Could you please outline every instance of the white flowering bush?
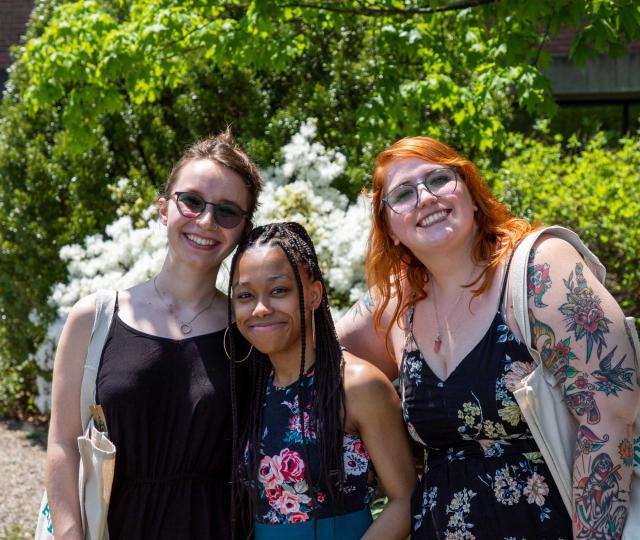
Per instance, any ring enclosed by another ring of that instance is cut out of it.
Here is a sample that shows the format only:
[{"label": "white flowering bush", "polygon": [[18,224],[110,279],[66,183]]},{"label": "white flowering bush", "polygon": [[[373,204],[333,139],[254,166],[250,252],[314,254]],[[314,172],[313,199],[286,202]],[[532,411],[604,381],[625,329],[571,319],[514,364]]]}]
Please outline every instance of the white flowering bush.
[{"label": "white flowering bush", "polygon": [[[255,219],[257,225],[275,221],[297,221],[305,226],[313,239],[329,290],[329,296],[337,313],[359,297],[364,290],[363,266],[365,245],[370,223],[368,203],[362,196],[353,204],[330,184],[344,172],[346,159],[340,152],[326,148],[316,140],[317,128],[314,119],[305,122],[287,145],[282,148],[282,163],[263,172],[265,187]],[[45,340],[33,357],[44,374],[37,379],[38,391],[36,406],[45,413],[50,407],[50,378],[56,346],[65,320],[71,308],[79,299],[100,289],[124,289],[151,278],[159,272],[166,254],[166,235],[155,211],[155,206],[151,206],[142,214],[147,226],[135,228],[129,216],[121,217],[106,227],[104,235],[88,236],[82,245],[75,244],[63,247],[60,253],[62,260],[67,261],[68,281],[53,286],[49,302],[56,310],[57,318],[47,329]],[[225,291],[228,277],[224,267],[218,278],[218,287]],[[120,179],[118,186],[124,190],[126,179]],[[38,324],[34,314],[31,321]]]}]

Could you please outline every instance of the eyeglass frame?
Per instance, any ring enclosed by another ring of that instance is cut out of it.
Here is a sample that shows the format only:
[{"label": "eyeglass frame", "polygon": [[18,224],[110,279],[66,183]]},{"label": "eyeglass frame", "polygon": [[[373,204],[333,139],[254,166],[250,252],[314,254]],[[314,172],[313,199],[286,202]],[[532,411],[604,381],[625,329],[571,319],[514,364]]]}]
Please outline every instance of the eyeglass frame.
[{"label": "eyeglass frame", "polygon": [[[213,208],[212,212],[216,225],[217,225],[225,229],[233,229],[242,223],[242,219],[246,219],[248,212],[239,207],[237,204],[231,202],[221,203],[217,203],[206,201],[202,196],[197,193],[188,191],[176,191],[170,195],[170,198],[174,200],[177,208],[180,215],[188,219],[198,219],[205,213],[207,205],[211,205]],[[187,216],[182,213],[178,199],[182,194],[187,194],[194,195],[202,200],[204,204],[203,208],[196,216]],[[231,227],[227,227],[221,224],[215,213],[217,207],[224,206],[232,206],[238,209],[241,214],[241,219],[237,224]]]},{"label": "eyeglass frame", "polygon": [[[460,168],[457,166],[450,166],[446,167],[440,167],[430,171],[420,180],[414,184],[401,184],[395,187],[384,196],[381,200],[390,210],[399,215],[407,214],[417,208],[420,200],[418,190],[418,186],[421,185],[433,196],[437,198],[446,195],[436,195],[431,191],[425,182],[433,173],[444,170],[452,170],[455,174],[455,185],[452,191],[446,194],[447,195],[454,193],[457,188],[458,177]],[[405,212],[399,212],[393,209],[388,199],[389,195],[394,191],[403,186],[407,186],[415,189],[416,195],[416,201],[413,208]]]}]

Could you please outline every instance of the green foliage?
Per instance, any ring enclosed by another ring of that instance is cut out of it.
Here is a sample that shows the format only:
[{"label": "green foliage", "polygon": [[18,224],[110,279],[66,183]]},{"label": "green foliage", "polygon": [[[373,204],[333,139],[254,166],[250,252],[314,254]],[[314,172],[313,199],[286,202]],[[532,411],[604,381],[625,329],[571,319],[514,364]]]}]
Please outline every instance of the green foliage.
[{"label": "green foliage", "polygon": [[489,174],[488,180],[515,214],[547,224],[559,224],[574,229],[607,268],[607,286],[627,314],[640,316],[640,269],[637,264],[640,251],[640,231],[637,226],[640,213],[640,137],[622,139],[615,150],[608,146],[604,135],[600,134],[584,145],[574,137],[564,140],[559,136],[547,143],[514,135],[509,139],[507,156],[500,169]]}]

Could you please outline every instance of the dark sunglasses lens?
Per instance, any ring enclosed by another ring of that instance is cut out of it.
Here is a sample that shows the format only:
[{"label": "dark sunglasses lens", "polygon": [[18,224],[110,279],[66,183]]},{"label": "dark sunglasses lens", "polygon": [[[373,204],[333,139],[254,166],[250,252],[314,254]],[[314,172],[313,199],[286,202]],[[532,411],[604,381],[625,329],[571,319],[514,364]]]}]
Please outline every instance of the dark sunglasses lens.
[{"label": "dark sunglasses lens", "polygon": [[244,212],[237,206],[230,204],[219,204],[214,209],[214,219],[222,228],[234,228],[244,219]]},{"label": "dark sunglasses lens", "polygon": [[205,206],[204,200],[196,194],[186,193],[180,193],[176,199],[178,208],[181,214],[186,217],[196,217],[201,214]]}]

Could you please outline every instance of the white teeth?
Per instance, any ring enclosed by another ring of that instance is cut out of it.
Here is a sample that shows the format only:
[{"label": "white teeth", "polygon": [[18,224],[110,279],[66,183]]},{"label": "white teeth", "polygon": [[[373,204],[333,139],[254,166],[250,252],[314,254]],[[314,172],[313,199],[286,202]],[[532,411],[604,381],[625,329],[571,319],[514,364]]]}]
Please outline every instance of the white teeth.
[{"label": "white teeth", "polygon": [[446,217],[448,212],[444,210],[427,216],[422,220],[420,221],[419,226],[427,226],[437,221]]},{"label": "white teeth", "polygon": [[199,245],[206,246],[211,246],[215,244],[214,240],[205,239],[198,236],[187,234],[189,235],[186,235],[188,239],[194,242]]}]

